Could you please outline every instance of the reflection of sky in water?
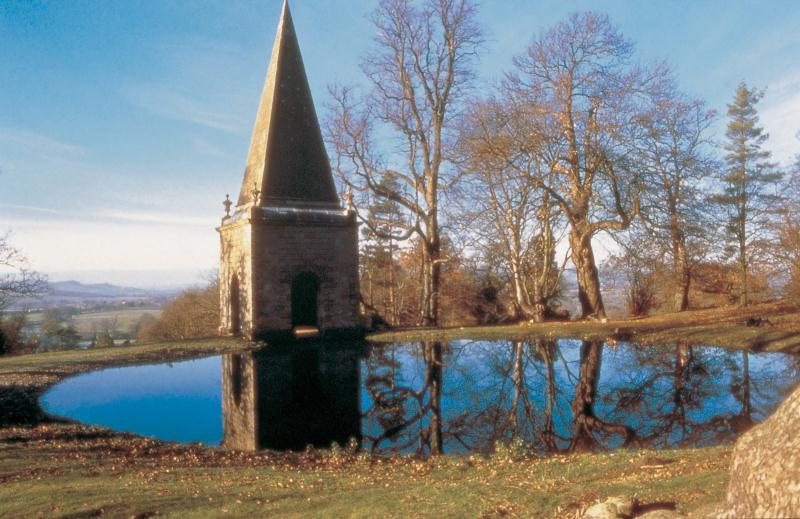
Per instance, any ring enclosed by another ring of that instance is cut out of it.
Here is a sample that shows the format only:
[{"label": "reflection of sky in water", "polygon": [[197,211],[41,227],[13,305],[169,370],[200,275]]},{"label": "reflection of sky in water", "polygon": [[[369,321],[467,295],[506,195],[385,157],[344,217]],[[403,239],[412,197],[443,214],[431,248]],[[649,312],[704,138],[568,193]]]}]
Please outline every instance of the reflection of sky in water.
[{"label": "reflection of sky in water", "polygon": [[169,440],[217,444],[222,436],[221,407],[221,362],[219,356],[205,359],[167,364],[108,369],[70,378],[54,387],[43,396],[41,401],[45,410],[56,415],[68,417],[82,422]]},{"label": "reflection of sky in water", "polygon": [[[685,408],[679,419],[666,418],[680,405],[675,403],[676,347],[652,347],[640,349],[621,344],[604,347],[594,410],[598,418],[609,423],[630,425],[643,437],[658,431],[652,445],[677,444],[687,437],[690,444],[711,444],[731,438],[720,433],[743,409],[742,395],[742,352],[695,346],[682,368],[680,404]],[[221,381],[220,357],[214,357],[195,361],[104,370],[70,378],[48,391],[42,399],[43,407],[50,413],[116,429],[169,440],[217,445],[222,438]],[[508,419],[513,399],[513,348],[510,341],[457,341],[444,348],[444,373],[442,402],[446,451],[462,452],[470,448],[484,451],[505,434],[498,434],[502,421]],[[361,393],[362,429],[366,436],[377,436],[382,430],[374,416],[374,387],[367,387],[365,380],[372,374],[390,375],[391,387],[420,391],[425,379],[425,363],[418,344],[387,347],[361,362]],[[769,414],[797,380],[798,359],[782,354],[749,354],[752,418],[759,421]],[[572,402],[580,368],[580,341],[562,340],[554,351],[553,371],[556,389],[553,424],[563,449],[572,433]],[[518,412],[520,436],[535,442],[547,395],[546,366],[526,345],[523,360],[524,389],[532,407],[534,419],[526,422],[524,413]],[[406,440],[429,423],[426,415],[417,426],[404,431]],[[613,448],[620,440],[609,434],[602,443]],[[418,408],[410,400],[403,407],[408,415]],[[390,442],[383,441],[380,449],[391,448]],[[396,367],[385,366],[388,358]]]}]

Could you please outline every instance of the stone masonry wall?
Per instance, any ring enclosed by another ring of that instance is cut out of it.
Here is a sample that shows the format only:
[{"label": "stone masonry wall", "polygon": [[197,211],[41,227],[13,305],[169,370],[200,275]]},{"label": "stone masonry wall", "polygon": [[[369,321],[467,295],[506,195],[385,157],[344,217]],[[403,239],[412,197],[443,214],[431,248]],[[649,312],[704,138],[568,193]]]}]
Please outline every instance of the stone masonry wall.
[{"label": "stone masonry wall", "polygon": [[250,249],[252,245],[252,227],[247,220],[230,222],[220,228],[221,252],[219,276],[220,300],[220,334],[226,334],[231,333],[232,319],[231,285],[234,275],[239,279],[239,304],[241,331],[244,335],[249,335],[252,328],[252,262],[250,258]]},{"label": "stone masonry wall", "polygon": [[291,288],[293,279],[300,273],[312,271],[319,279],[318,316],[320,328],[324,330],[358,328],[361,324],[358,312],[358,270],[357,225],[352,218],[343,218],[328,222],[299,219],[284,221],[265,220],[254,225],[253,240],[254,284],[254,328],[256,332],[286,330],[291,329]]},{"label": "stone masonry wall", "polygon": [[222,376],[223,446],[231,449],[247,451],[253,451],[258,449],[258,421],[257,408],[258,404],[255,360],[252,353],[237,355],[230,354],[223,357]]}]

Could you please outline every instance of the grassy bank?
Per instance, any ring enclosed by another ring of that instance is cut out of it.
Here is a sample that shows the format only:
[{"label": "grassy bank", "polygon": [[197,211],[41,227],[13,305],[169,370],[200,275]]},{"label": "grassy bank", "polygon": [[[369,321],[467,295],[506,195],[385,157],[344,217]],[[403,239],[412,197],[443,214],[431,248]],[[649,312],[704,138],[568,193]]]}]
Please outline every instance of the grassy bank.
[{"label": "grassy bank", "polygon": [[[800,307],[782,302],[756,305],[746,308],[726,308],[692,311],[661,315],[631,320],[553,322],[504,326],[400,330],[374,334],[369,339],[379,342],[468,339],[496,339],[512,337],[525,337],[628,340],[649,344],[684,342],[696,345],[714,345],[723,347],[749,349],[755,351],[778,351],[800,354]],[[760,320],[758,325],[747,325],[750,319]]]},{"label": "grassy bank", "polygon": [[516,460],[478,457],[417,460],[407,457],[380,459],[344,453],[317,452],[298,454],[243,454],[192,446],[180,446],[83,427],[42,425],[32,429],[8,428],[0,431],[0,507],[3,517],[55,516],[60,517],[232,517],[571,517],[600,497],[635,493],[643,503],[677,503],[678,509],[702,518],[724,494],[729,451],[721,448],[680,451],[590,454]]},{"label": "grassy bank", "polygon": [[[41,412],[36,401],[45,388],[71,374],[105,367],[180,360],[248,349],[253,345],[232,339],[207,339],[0,358],[0,516],[7,517],[187,517],[246,517],[276,515],[291,517],[431,517],[573,517],[594,501],[617,494],[635,494],[645,503],[672,503],[694,517],[705,517],[724,496],[731,448],[581,454],[512,460],[506,457],[481,457],[417,460],[409,457],[377,458],[341,452],[275,453],[244,454],[197,446],[176,445],[52,419]],[[531,336],[637,340],[648,343],[681,341],[769,351],[800,352],[800,309],[777,303],[750,308],[691,312],[631,321],[551,323],[524,326],[405,331],[375,335],[370,339],[382,341]],[[760,326],[745,325],[753,317],[767,320]]]}]

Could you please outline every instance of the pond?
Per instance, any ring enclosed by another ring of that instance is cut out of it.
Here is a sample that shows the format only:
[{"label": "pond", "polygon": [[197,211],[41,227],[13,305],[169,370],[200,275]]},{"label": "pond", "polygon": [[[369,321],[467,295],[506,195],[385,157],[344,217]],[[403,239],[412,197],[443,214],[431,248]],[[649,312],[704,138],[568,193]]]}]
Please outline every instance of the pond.
[{"label": "pond", "polygon": [[623,342],[613,344],[591,341],[530,339],[526,340],[437,342],[388,345],[304,342],[271,346],[259,351],[178,363],[109,369],[77,376],[55,386],[42,397],[43,408],[50,413],[88,423],[167,440],[201,443],[245,450],[265,448],[299,450],[308,445],[323,447],[357,438],[366,450],[380,454],[445,452],[455,454],[492,451],[498,441],[538,452],[553,452],[581,448],[707,446],[729,442],[748,427],[769,415],[800,380],[800,357],[681,345],[643,347]]}]

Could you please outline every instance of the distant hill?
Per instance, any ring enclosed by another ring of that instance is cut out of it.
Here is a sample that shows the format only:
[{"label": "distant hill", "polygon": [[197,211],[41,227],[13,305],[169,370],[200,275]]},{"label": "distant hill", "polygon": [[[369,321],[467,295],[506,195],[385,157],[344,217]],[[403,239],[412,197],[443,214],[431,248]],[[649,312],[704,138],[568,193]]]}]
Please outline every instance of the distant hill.
[{"label": "distant hill", "polygon": [[29,298],[23,298],[13,301],[7,310],[14,311],[51,308],[62,306],[73,306],[85,309],[111,309],[133,304],[140,306],[160,307],[180,293],[180,289],[145,289],[121,286],[105,283],[86,284],[73,280],[48,283],[48,290],[41,297]]},{"label": "distant hill", "polygon": [[92,284],[85,284],[75,281],[49,282],[49,294],[53,296],[70,297],[101,298],[146,297],[150,295],[154,292],[138,288],[116,286],[108,283]]}]

